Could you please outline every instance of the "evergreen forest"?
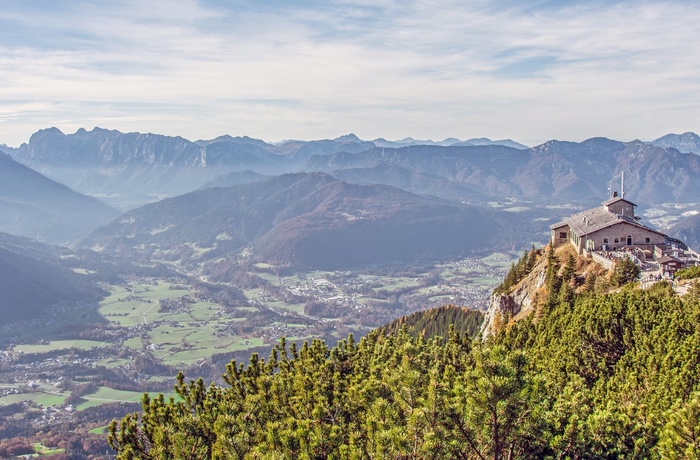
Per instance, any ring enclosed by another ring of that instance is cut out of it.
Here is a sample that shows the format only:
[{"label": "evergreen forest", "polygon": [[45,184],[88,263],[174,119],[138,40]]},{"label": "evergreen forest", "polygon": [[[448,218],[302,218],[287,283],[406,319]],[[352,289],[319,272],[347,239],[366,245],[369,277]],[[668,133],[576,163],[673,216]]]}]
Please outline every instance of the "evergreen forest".
[{"label": "evergreen forest", "polygon": [[558,265],[549,260],[547,299],[533,316],[504,323],[485,339],[474,335],[474,315],[460,315],[454,307],[416,317],[373,332],[356,342],[351,335],[332,348],[317,340],[298,347],[281,340],[265,360],[254,354],[247,364],[232,362],[225,368],[224,383],[207,385],[201,380],[189,381],[180,373],[176,390],[178,398],[144,395],[142,410],[110,424],[110,444],[122,459],[512,459],[541,458],[604,459],[623,458],[698,458],[700,452],[700,290],[696,284],[683,298],[675,294],[669,283],[661,282],[646,290],[636,289],[633,282],[607,292],[573,287],[570,261]]}]

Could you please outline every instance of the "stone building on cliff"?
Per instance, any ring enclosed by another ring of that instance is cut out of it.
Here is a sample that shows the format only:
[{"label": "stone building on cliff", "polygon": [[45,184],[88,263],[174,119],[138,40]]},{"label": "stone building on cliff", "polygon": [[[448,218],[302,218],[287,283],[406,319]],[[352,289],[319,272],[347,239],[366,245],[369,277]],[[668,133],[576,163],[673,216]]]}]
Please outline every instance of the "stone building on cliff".
[{"label": "stone building on cliff", "polygon": [[631,249],[636,248],[653,251],[655,247],[665,246],[670,239],[664,234],[641,223],[639,217],[634,214],[635,204],[614,193],[611,198],[603,202],[601,207],[586,210],[573,215],[565,220],[550,226],[552,244],[556,247],[569,243],[575,247],[580,255],[585,252],[617,250],[627,248]]}]

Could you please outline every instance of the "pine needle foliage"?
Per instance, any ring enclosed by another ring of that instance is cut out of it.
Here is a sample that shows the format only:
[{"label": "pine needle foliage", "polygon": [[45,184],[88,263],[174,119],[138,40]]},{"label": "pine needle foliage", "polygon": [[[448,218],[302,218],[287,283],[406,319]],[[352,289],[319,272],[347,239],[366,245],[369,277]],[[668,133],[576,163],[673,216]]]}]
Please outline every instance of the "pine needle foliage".
[{"label": "pine needle foliage", "polygon": [[449,329],[446,337],[409,331],[409,323],[372,332],[357,343],[352,336],[332,348],[317,340],[298,348],[280,340],[266,361],[254,354],[247,365],[233,362],[227,366],[223,385],[205,385],[202,380],[188,381],[180,374],[176,388],[179,400],[144,395],[142,412],[111,423],[109,440],[120,459],[380,459],[691,458],[698,457],[698,416],[700,404],[700,302],[696,297],[680,298],[661,283],[656,289],[597,294],[590,292],[561,294],[536,322],[524,318],[483,341]]},{"label": "pine needle foliage", "polygon": [[484,319],[484,314],[479,311],[457,306],[451,304],[427,310],[416,312],[398,319],[381,328],[384,333],[391,334],[398,333],[404,326],[413,338],[430,339],[436,337],[440,337],[447,341],[451,329],[455,333],[473,338],[477,335]]},{"label": "pine needle foliage", "polygon": [[678,270],[675,274],[675,278],[680,280],[691,279],[695,279],[700,278],[700,266],[694,266]]}]

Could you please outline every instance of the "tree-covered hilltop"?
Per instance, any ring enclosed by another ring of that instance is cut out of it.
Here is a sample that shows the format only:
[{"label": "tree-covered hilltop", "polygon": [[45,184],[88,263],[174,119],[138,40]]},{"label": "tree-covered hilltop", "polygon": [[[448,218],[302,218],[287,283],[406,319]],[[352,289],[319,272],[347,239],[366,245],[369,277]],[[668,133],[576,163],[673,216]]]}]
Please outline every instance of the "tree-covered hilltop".
[{"label": "tree-covered hilltop", "polygon": [[201,380],[189,382],[180,374],[176,400],[144,396],[143,413],[128,416],[111,426],[110,441],[121,459],[179,458],[256,459],[338,459],[383,458],[400,459],[602,458],[697,458],[700,454],[700,296],[696,288],[680,299],[665,282],[646,290],[623,289],[616,292],[598,293],[594,290],[569,290],[562,278],[570,275],[565,263],[559,270],[551,270],[545,288],[547,297],[535,315],[506,323],[482,342],[451,331],[447,337],[413,337],[406,327],[374,331],[357,343],[350,337],[332,349],[317,340],[298,349],[281,341],[265,361],[253,355],[247,367],[233,362],[227,366],[224,385],[206,385]]},{"label": "tree-covered hilltop", "polygon": [[420,311],[398,318],[380,329],[382,333],[397,333],[404,327],[413,338],[421,337],[425,339],[440,337],[449,338],[450,327],[455,333],[474,338],[478,333],[484,318],[483,313],[479,311],[457,306],[451,304],[427,310]]}]

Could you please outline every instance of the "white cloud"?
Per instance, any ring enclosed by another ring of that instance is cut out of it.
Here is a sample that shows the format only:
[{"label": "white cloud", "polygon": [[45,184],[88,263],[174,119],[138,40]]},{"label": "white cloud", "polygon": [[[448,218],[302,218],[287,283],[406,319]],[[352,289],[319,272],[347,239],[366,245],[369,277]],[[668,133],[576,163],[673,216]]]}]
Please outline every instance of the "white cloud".
[{"label": "white cloud", "polygon": [[700,7],[688,2],[580,3],[564,8],[545,5],[525,10],[520,2],[339,1],[295,8],[240,1],[232,4],[205,5],[192,0],[175,2],[126,0],[119,2],[67,2],[65,7],[44,15],[16,6],[5,16],[10,32],[0,32],[0,76],[1,80],[0,142],[19,143],[39,128],[62,124],[71,129],[102,124],[106,128],[161,132],[199,139],[224,133],[252,135],[266,139],[332,137],[352,130],[363,137],[511,137],[530,144],[553,138],[578,140],[598,134],[623,139],[656,137],[669,131],[693,130],[698,121],[698,53],[692,45],[700,40]]}]

